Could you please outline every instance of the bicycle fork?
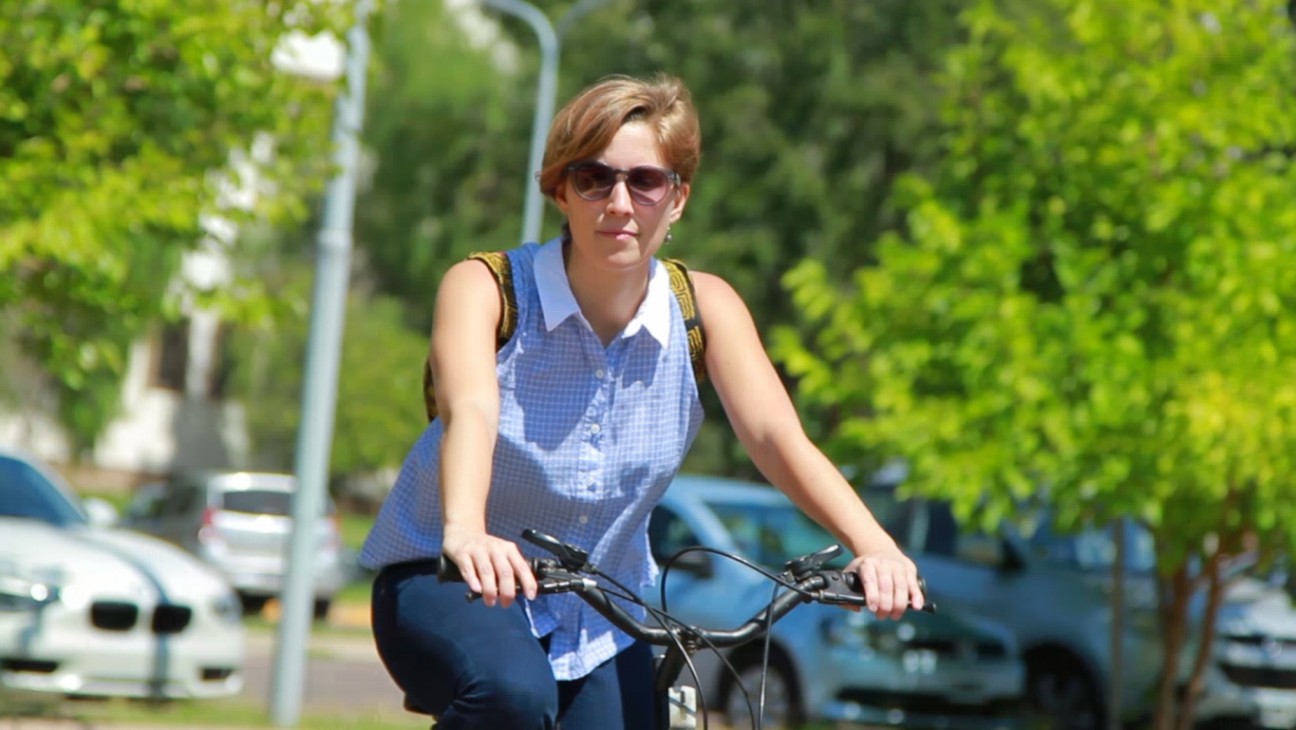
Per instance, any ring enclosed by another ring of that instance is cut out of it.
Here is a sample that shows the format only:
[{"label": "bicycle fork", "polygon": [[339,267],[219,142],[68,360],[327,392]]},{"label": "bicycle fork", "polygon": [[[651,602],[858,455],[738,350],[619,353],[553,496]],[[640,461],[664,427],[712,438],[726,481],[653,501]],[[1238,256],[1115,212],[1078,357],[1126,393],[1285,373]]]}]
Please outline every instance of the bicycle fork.
[{"label": "bicycle fork", "polygon": [[665,653],[654,657],[655,695],[658,699],[657,708],[657,727],[661,730],[696,730],[699,726],[696,688],[689,686],[676,687],[675,683],[685,666],[686,651],[689,656],[698,650],[687,637],[682,637],[685,650],[681,651],[679,647],[669,647]]}]

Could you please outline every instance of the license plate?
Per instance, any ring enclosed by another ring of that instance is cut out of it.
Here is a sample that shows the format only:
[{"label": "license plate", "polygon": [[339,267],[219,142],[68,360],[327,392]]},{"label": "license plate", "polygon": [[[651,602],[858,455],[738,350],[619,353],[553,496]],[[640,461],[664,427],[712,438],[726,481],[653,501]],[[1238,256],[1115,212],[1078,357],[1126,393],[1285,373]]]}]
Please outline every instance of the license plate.
[{"label": "license plate", "polygon": [[1272,708],[1260,708],[1259,723],[1262,727],[1283,730],[1288,730],[1296,728],[1296,707],[1276,707]]}]

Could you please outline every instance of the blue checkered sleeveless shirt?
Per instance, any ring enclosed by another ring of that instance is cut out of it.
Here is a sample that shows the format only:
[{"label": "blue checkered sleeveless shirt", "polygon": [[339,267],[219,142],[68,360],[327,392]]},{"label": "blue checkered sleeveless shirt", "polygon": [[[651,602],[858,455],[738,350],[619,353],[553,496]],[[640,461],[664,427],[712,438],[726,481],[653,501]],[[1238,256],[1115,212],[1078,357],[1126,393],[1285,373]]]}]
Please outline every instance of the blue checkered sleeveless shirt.
[{"label": "blue checkered sleeveless shirt", "polygon": [[[566,277],[560,239],[543,244],[527,244],[509,251],[518,308],[517,332],[496,356],[501,406],[487,514],[489,533],[516,541],[524,554],[535,558],[549,555],[521,539],[522,529],[533,528],[588,550],[593,563],[626,585],[642,588],[652,585],[658,571],[650,553],[646,529],[650,512],[676,473],[699,428],[703,415],[693,374],[683,319],[663,263],[653,260],[647,295],[637,315],[606,348],[581,314]],[[442,521],[439,476],[441,421],[436,418],[412,447],[362,549],[360,563],[369,568],[437,556],[441,547]],[[574,595],[554,595],[523,602],[536,637],[550,635],[549,660],[559,680],[583,677],[633,641]]]}]

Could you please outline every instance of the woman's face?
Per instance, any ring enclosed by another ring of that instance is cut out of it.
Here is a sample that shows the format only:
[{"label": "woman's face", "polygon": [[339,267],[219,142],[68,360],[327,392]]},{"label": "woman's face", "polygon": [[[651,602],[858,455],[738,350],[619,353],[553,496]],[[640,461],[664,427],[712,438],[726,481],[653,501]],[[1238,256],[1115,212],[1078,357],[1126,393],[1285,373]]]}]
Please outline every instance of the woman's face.
[{"label": "woman's face", "polygon": [[[654,196],[641,190],[653,179],[651,173],[630,179],[618,174],[609,194],[601,199],[589,200],[579,195],[573,185],[573,175],[569,173],[555,195],[555,201],[566,216],[572,233],[574,253],[610,269],[627,270],[643,264],[659,249],[671,224],[678,220],[683,211],[689,192],[688,184],[669,185],[659,203],[650,204],[645,200]],[[602,154],[592,160],[623,171],[645,166],[668,169],[668,164],[662,155],[654,135],[648,126],[641,122],[629,122],[622,127]],[[636,196],[631,194],[636,186],[641,189]]]}]

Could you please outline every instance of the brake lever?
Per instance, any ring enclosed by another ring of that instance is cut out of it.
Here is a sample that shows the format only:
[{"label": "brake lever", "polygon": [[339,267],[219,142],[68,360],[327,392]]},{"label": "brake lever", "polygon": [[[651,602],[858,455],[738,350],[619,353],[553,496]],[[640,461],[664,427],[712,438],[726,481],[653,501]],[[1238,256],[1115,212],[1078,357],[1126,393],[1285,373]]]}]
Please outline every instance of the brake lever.
[{"label": "brake lever", "polygon": [[803,579],[842,553],[842,547],[838,544],[833,544],[811,554],[789,561],[785,567],[797,580]]},{"label": "brake lever", "polygon": [[589,560],[589,554],[584,550],[564,543],[552,536],[527,528],[522,533],[523,538],[529,542],[548,551],[556,556],[563,568],[572,571],[581,571],[587,567]]}]

